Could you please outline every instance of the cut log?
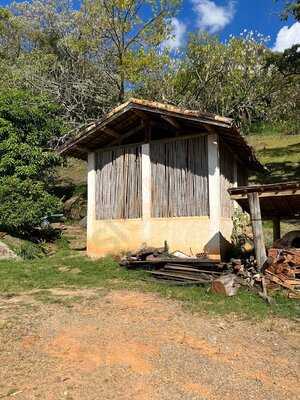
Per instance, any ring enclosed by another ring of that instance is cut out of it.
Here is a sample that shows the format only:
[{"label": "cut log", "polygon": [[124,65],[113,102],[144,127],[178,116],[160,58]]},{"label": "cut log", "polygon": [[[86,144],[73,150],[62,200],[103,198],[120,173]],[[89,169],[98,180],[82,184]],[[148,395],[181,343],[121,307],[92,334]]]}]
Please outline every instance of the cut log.
[{"label": "cut log", "polygon": [[236,279],[236,275],[232,274],[228,274],[216,279],[212,282],[212,292],[215,293],[219,293],[223,294],[227,296],[233,296],[237,294],[238,289],[240,285],[237,283]]}]

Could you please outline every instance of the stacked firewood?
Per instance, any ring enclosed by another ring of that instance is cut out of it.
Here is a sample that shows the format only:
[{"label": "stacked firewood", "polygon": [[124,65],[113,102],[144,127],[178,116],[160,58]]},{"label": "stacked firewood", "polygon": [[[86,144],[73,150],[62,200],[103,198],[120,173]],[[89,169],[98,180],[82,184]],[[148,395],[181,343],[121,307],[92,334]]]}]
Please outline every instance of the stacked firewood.
[{"label": "stacked firewood", "polygon": [[267,263],[267,268],[265,269],[265,273],[271,287],[278,285],[288,290],[288,296],[291,298],[300,298],[300,249],[283,249],[271,248],[268,253],[269,257]]}]

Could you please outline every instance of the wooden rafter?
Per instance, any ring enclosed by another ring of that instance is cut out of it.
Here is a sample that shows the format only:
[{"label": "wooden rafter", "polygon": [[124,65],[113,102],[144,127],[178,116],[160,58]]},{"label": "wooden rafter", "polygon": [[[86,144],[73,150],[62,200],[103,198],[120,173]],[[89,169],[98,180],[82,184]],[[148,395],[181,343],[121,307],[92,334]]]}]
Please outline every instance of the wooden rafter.
[{"label": "wooden rafter", "polygon": [[106,127],[105,127],[100,130],[107,134],[116,138],[121,138],[121,134],[117,132],[110,128]]},{"label": "wooden rafter", "polygon": [[144,123],[143,123],[139,125],[130,130],[124,134],[119,138],[115,140],[110,143],[109,143],[108,147],[110,147],[116,144],[118,144],[122,143],[123,140],[133,135],[143,129],[144,129]]},{"label": "wooden rafter", "polygon": [[164,120],[174,128],[178,131],[181,129],[181,125],[177,122],[175,118],[168,116],[161,115],[161,118]]}]

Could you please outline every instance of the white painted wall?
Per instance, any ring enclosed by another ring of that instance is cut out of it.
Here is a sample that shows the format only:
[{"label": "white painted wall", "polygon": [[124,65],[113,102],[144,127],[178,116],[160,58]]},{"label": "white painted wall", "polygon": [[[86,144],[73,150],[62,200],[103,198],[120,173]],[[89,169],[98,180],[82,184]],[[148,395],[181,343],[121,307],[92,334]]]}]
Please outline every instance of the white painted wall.
[{"label": "white painted wall", "polygon": [[218,137],[215,133],[211,135],[208,135],[208,171],[209,177],[208,181],[209,185],[209,215],[210,219],[209,230],[209,236],[210,240],[209,245],[209,252],[212,254],[216,254],[220,252],[220,240],[221,208],[220,176],[219,144]]},{"label": "white painted wall", "polygon": [[96,218],[96,198],[95,200],[96,192],[96,168],[95,161],[96,157],[95,152],[90,152],[88,155],[88,173],[87,182],[88,186],[87,197],[87,235],[88,237],[93,234],[93,226],[95,222]]}]

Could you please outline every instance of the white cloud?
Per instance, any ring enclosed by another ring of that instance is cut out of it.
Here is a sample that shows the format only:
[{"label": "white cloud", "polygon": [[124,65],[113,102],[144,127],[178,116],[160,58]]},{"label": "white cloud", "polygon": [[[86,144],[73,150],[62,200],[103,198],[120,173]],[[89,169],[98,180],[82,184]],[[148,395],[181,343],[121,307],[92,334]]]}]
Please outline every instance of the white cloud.
[{"label": "white cloud", "polygon": [[184,38],[186,31],[186,25],[178,20],[178,19],[174,17],[171,22],[172,28],[171,34],[169,38],[163,42],[162,48],[168,48],[171,50],[177,49],[182,46]]},{"label": "white cloud", "polygon": [[208,0],[192,0],[194,10],[198,18],[197,25],[200,30],[205,30],[212,34],[219,32],[233,20],[235,13],[235,1],[230,0],[225,6],[218,6],[214,1]]},{"label": "white cloud", "polygon": [[279,30],[278,34],[277,35],[276,42],[274,47],[273,50],[281,52],[288,48],[289,48],[296,44],[300,44],[300,22],[295,22],[291,27],[285,26]]}]

